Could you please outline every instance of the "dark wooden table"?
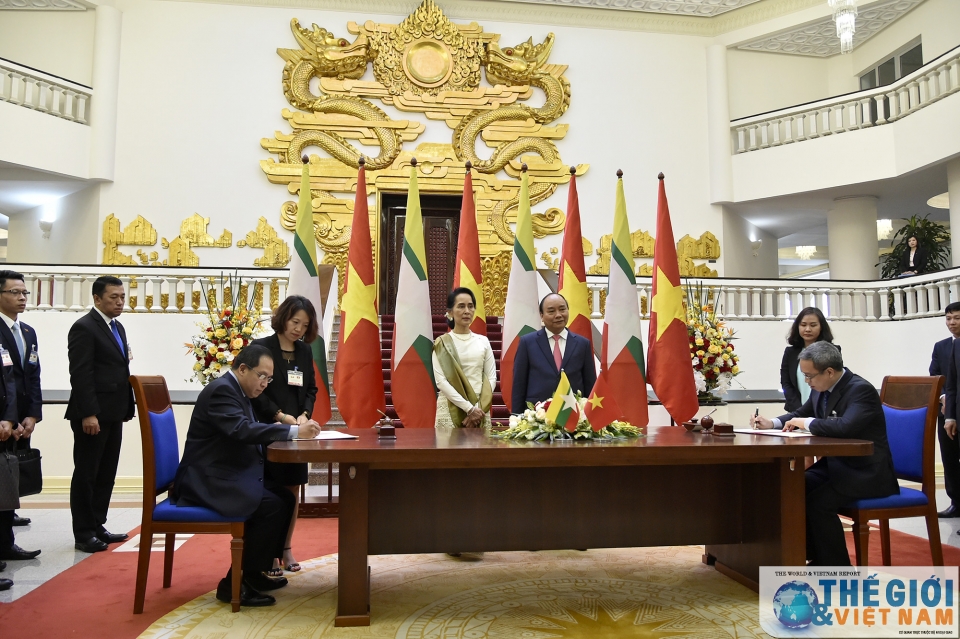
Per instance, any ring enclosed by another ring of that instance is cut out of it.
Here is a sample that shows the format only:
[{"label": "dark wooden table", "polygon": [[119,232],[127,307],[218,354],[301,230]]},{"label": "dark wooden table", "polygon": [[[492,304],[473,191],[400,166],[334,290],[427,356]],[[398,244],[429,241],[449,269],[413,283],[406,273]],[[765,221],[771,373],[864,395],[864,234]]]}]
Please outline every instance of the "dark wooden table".
[{"label": "dark wooden table", "polygon": [[744,435],[726,438],[688,432],[678,427],[650,427],[648,436],[637,440],[599,443],[544,444],[500,441],[477,430],[397,429],[397,440],[380,442],[373,429],[347,430],[359,440],[279,442],[269,445],[268,458],[282,462],[340,462],[339,564],[337,626],[370,625],[369,554],[574,549],[705,544],[704,561],[756,591],[760,565],[804,565],[805,557],[804,456],[864,456],[872,453],[872,442],[823,438],[785,438]]}]

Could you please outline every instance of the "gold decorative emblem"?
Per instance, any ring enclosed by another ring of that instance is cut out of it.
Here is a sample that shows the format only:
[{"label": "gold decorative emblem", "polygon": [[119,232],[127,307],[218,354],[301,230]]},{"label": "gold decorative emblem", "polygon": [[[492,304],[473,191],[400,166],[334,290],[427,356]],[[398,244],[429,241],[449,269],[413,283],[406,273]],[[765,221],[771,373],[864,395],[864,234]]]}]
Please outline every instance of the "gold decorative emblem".
[{"label": "gold decorative emblem", "polygon": [[263,256],[254,260],[254,265],[258,267],[271,268],[281,268],[286,266],[291,258],[288,243],[278,237],[277,232],[267,221],[265,217],[260,217],[256,230],[247,233],[246,238],[237,242],[239,248],[247,247],[264,249]]},{"label": "gold decorative emblem", "polygon": [[[678,261],[681,276],[718,277],[718,271],[709,268],[706,264],[694,264],[693,259],[718,259],[720,255],[719,241],[711,232],[705,231],[697,241],[686,234],[677,244]],[[654,257],[655,238],[646,231],[638,230],[631,234],[632,253],[634,258],[650,258]],[[596,252],[598,256],[597,262],[586,271],[589,275],[609,275],[612,235],[604,235]],[[640,265],[636,271],[636,276],[652,276],[652,266],[646,263]]]}]

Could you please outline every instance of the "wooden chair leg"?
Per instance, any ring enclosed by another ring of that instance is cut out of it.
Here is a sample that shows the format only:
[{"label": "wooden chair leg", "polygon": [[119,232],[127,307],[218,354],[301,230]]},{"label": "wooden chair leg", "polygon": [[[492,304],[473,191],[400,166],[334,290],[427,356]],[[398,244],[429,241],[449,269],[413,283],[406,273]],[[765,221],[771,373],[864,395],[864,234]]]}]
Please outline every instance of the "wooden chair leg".
[{"label": "wooden chair leg", "polygon": [[234,528],[231,544],[232,572],[232,596],[231,600],[232,612],[236,613],[240,611],[240,595],[242,575],[243,532],[242,525]]},{"label": "wooden chair leg", "polygon": [[144,606],[146,582],[147,582],[153,535],[149,523],[143,523],[141,527],[136,584],[135,591],[134,614],[142,614]]},{"label": "wooden chair leg", "polygon": [[881,547],[882,561],[882,565],[887,566],[891,566],[890,537],[889,519],[880,519],[880,526]]},{"label": "wooden chair leg", "polygon": [[163,588],[168,588],[171,586],[172,578],[172,572],[174,559],[175,533],[166,533],[165,537],[164,552],[164,565]]},{"label": "wooden chair leg", "polygon": [[932,562],[934,566],[944,566],[938,516],[935,505],[931,505],[925,518],[926,520],[928,536],[932,558]]},{"label": "wooden chair leg", "polygon": [[855,546],[856,562],[857,566],[864,566],[868,565],[869,540],[869,520],[861,520],[859,513],[853,515],[853,534]]}]

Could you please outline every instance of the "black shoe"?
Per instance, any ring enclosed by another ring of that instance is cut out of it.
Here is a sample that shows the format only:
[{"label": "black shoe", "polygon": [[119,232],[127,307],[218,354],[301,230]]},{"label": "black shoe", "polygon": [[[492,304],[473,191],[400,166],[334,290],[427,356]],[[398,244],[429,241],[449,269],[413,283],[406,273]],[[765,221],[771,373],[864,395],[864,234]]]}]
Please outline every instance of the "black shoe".
[{"label": "black shoe", "polygon": [[21,517],[15,513],[14,513],[12,525],[15,526],[26,526],[30,525],[32,520],[29,518]]},{"label": "black shoe", "polygon": [[0,591],[4,591],[9,589],[13,586],[13,581],[8,579],[4,579],[0,578]]},{"label": "black shoe", "polygon": [[951,504],[950,506],[943,510],[938,512],[938,518],[956,518],[960,517],[960,509],[955,504]]},{"label": "black shoe", "polygon": [[[276,601],[274,597],[270,595],[261,593],[247,584],[247,580],[241,581],[240,598],[240,605],[250,607],[258,607],[274,605]],[[231,603],[232,593],[232,585],[231,580],[225,577],[219,582],[216,594],[216,599],[225,603]]]},{"label": "black shoe", "polygon": [[5,562],[1,561],[0,562],[0,572],[2,572],[6,569],[7,565]]},{"label": "black shoe", "polygon": [[277,589],[288,585],[288,580],[284,577],[271,577],[261,573],[244,577],[244,582],[254,589],[258,591],[264,592]]},{"label": "black shoe", "polygon": [[18,545],[14,544],[7,548],[0,549],[0,559],[7,560],[30,560],[35,558],[42,552],[39,550],[31,551],[27,551],[21,548]]},{"label": "black shoe", "polygon": [[75,549],[87,553],[93,553],[107,550],[109,548],[107,544],[96,537],[92,537],[83,542],[79,541],[75,543]]},{"label": "black shoe", "polygon": [[97,539],[106,544],[118,543],[128,540],[128,534],[114,534],[104,530],[96,535]]}]

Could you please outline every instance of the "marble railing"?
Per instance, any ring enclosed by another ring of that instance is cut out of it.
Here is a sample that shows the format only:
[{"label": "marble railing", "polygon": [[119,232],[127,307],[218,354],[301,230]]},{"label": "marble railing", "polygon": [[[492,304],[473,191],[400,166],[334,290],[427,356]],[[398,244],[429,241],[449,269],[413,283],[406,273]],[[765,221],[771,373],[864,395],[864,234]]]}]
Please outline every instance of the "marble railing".
[{"label": "marble railing", "polygon": [[0,100],[83,124],[89,124],[89,112],[92,89],[0,58]]},{"label": "marble railing", "polygon": [[27,310],[83,312],[92,308],[93,303],[91,290],[94,280],[101,275],[114,275],[124,282],[127,296],[127,311],[141,313],[207,313],[209,308],[225,306],[238,298],[245,305],[251,296],[263,315],[269,315],[285,296],[288,270],[244,268],[240,269],[204,268],[105,266],[11,265],[5,267],[24,274],[27,289],[31,292],[27,304]]},{"label": "marble railing", "polygon": [[[902,320],[943,315],[945,307],[951,302],[960,301],[960,267],[930,274],[892,280],[869,281],[793,280],[746,280],[722,278],[695,280],[714,290],[714,298],[719,297],[718,314],[725,319],[750,320],[791,320],[803,307],[817,307],[832,321],[879,321]],[[592,298],[592,319],[601,319],[607,279],[588,275],[588,285]],[[637,278],[643,319],[649,319],[649,297],[652,292],[651,277]],[[685,283],[695,283],[690,277]]]},{"label": "marble railing", "polygon": [[890,123],[902,118],[960,90],[960,47],[957,47],[892,84],[731,121],[732,149],[734,153],[742,153]]},{"label": "marble railing", "polygon": [[[123,281],[127,290],[128,313],[205,313],[213,305],[221,307],[240,296],[240,301],[246,303],[251,293],[261,313],[268,315],[286,295],[288,269],[170,267],[21,265],[10,264],[5,267],[24,274],[26,285],[31,294],[26,307],[29,311],[82,312],[92,308],[91,284],[99,275],[114,275]],[[859,281],[709,278],[700,280],[685,278],[684,285],[700,282],[718,298],[718,314],[727,319],[768,321],[790,319],[803,307],[818,307],[830,321],[879,321],[904,320],[942,315],[947,304],[960,300],[960,267],[934,273],[892,280]],[[587,276],[592,304],[591,319],[602,319],[605,305],[607,277]],[[638,277],[637,284],[643,318],[649,319],[649,298],[652,292],[651,277]],[[235,289],[239,280],[239,292],[230,288],[230,275]]]}]

